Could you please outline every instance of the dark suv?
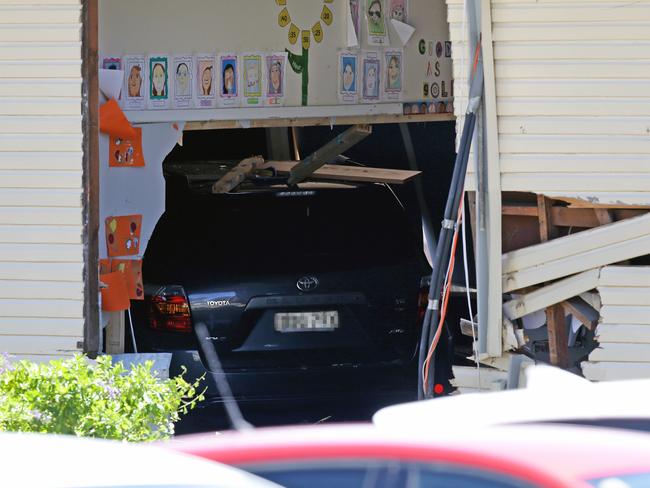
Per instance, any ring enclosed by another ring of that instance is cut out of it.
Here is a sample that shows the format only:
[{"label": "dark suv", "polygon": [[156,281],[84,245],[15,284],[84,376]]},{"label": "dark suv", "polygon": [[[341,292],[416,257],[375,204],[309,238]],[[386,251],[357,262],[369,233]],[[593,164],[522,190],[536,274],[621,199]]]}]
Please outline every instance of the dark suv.
[{"label": "dark suv", "polygon": [[[211,181],[205,164],[197,169],[191,165],[167,166],[168,199],[166,211],[158,223],[144,257],[145,300],[135,310],[136,335],[139,351],[173,351],[171,374],[178,373],[182,364],[188,368],[190,378],[207,372],[197,339],[206,340],[216,349],[235,396],[241,401],[285,398],[338,396],[342,400],[347,392],[405,387],[417,379],[414,360],[419,336],[418,295],[422,270],[420,237],[395,193],[387,185],[310,182],[291,189],[285,185],[246,183],[233,193],[214,195],[209,192]],[[209,336],[198,338],[193,324],[201,322],[206,325]],[[209,373],[209,397],[219,400]]]}]

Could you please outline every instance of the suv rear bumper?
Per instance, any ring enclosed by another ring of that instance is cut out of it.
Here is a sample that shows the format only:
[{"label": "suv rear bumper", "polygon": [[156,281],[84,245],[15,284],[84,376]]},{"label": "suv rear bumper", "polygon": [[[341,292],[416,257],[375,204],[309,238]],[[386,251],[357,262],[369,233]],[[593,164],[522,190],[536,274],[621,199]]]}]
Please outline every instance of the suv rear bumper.
[{"label": "suv rear bumper", "polygon": [[[407,363],[381,363],[369,365],[359,364],[347,364],[289,369],[278,368],[265,370],[255,369],[250,370],[226,371],[225,373],[233,393],[238,402],[268,402],[292,400],[317,400],[371,394],[376,397],[392,397],[397,390],[408,397],[411,391],[416,398],[417,379],[415,362]],[[205,394],[207,403],[220,403],[221,399],[215,384],[213,375],[205,368],[197,351],[193,350],[173,351],[170,369],[170,376],[174,376],[182,373],[183,367],[187,369],[185,379],[190,381],[205,375],[204,385],[208,388]]]}]

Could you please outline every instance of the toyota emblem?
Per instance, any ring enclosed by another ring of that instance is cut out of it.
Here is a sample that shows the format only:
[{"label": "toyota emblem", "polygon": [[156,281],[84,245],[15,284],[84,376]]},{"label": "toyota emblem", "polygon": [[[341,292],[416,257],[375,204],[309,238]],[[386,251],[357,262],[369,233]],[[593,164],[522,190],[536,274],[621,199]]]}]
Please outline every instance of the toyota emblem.
[{"label": "toyota emblem", "polygon": [[316,277],[310,276],[304,276],[297,280],[296,286],[299,290],[303,292],[309,292],[315,290],[319,285],[319,281]]}]

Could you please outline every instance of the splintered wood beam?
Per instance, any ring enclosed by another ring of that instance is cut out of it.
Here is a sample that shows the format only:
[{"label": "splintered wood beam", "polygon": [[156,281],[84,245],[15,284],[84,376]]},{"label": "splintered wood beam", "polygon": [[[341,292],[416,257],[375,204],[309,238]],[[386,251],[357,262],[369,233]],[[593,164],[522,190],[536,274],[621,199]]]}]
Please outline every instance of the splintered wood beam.
[{"label": "splintered wood beam", "polygon": [[[335,165],[325,164],[313,173],[312,177],[320,179],[333,180],[339,180],[395,184],[402,184],[422,173],[420,171],[400,170],[368,167]],[[288,161],[269,161],[263,166],[266,168],[273,168],[279,173],[290,173],[293,167],[299,163]]]},{"label": "splintered wood beam", "polygon": [[605,225],[613,222],[614,221],[610,210],[607,209],[597,208],[594,211],[597,219],[600,225]]},{"label": "splintered wood beam", "polygon": [[288,181],[288,185],[296,185],[310,176],[319,168],[336,157],[349,149],[368,136],[372,133],[372,127],[369,125],[355,125],[338,135],[327,143],[302,160],[291,169],[290,175]]},{"label": "splintered wood beam", "polygon": [[555,229],[552,223],[551,210],[553,201],[541,195],[537,195],[537,204],[539,224],[540,238],[541,242],[545,242],[551,239],[555,236]]},{"label": "splintered wood beam", "polygon": [[562,302],[565,312],[571,314],[590,330],[594,331],[598,323],[599,317],[599,313],[583,300],[578,297]]},{"label": "splintered wood beam", "polygon": [[568,343],[568,330],[566,322],[566,314],[563,306],[559,304],[547,308],[546,311],[548,340],[549,342],[549,358],[552,365],[562,368],[566,368],[569,366]]},{"label": "splintered wood beam", "polygon": [[247,174],[251,173],[253,170],[261,168],[265,162],[261,156],[256,156],[242,160],[237,166],[236,166],[212,185],[212,194],[227,193],[243,182]]}]

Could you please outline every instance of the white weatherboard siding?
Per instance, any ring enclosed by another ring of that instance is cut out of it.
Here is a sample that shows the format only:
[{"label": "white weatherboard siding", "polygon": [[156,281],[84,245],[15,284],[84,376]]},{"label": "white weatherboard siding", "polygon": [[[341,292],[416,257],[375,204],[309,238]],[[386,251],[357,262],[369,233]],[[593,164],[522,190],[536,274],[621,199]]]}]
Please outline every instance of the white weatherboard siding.
[{"label": "white weatherboard siding", "polygon": [[[502,191],[522,191],[540,193],[555,197],[568,196],[581,200],[611,204],[649,205],[650,201],[650,121],[650,0],[491,0],[492,31]],[[466,67],[461,66],[463,7],[463,0],[447,0],[454,59],[456,110],[464,106],[459,87],[465,83]],[[468,183],[474,185],[472,174]]]},{"label": "white weatherboard siding", "polygon": [[82,200],[81,5],[79,0],[0,0],[0,352],[8,352],[18,358],[42,360],[69,355],[78,350],[83,338],[83,292]]},{"label": "white weatherboard siding", "polygon": [[599,323],[596,330],[599,347],[590,354],[588,360],[582,363],[583,374],[589,379],[600,381],[606,380],[642,378],[650,378],[650,266],[608,266],[601,269],[598,288],[602,304]]}]

